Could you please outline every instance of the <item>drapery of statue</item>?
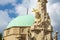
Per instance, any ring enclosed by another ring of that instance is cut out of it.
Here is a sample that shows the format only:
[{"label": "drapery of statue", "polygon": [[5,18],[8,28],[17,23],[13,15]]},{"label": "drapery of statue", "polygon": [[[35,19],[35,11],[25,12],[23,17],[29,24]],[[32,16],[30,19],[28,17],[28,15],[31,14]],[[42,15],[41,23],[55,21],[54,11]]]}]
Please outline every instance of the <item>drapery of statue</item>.
[{"label": "drapery of statue", "polygon": [[[37,8],[35,10],[33,7],[33,11],[35,14],[35,21],[34,26],[33,24],[34,29],[31,29],[31,33],[32,31],[34,33],[34,36],[32,38],[34,37],[35,39],[36,40],[58,40],[56,38],[54,39],[52,37],[53,28],[51,24],[50,18],[47,12],[46,7],[47,0],[37,0],[38,4],[37,2]],[[33,35],[32,33],[31,34]],[[56,34],[56,36],[57,36],[57,35]]]}]

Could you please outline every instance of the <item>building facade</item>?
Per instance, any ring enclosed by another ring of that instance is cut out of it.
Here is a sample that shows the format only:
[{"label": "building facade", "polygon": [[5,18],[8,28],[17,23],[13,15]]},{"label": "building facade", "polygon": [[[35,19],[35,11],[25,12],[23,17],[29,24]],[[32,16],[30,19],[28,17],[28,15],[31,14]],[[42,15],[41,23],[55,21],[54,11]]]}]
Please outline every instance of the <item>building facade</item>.
[{"label": "building facade", "polygon": [[35,16],[29,15],[22,16],[18,17],[12,21],[11,20],[11,24],[10,22],[7,28],[7,29],[4,30],[4,35],[3,39],[6,40],[58,40],[57,37],[58,33],[57,31],[54,35],[54,37],[52,37],[53,27],[52,27],[49,15],[47,12],[46,7],[47,0],[37,0],[37,8],[35,10],[33,7],[33,12],[35,12]]}]

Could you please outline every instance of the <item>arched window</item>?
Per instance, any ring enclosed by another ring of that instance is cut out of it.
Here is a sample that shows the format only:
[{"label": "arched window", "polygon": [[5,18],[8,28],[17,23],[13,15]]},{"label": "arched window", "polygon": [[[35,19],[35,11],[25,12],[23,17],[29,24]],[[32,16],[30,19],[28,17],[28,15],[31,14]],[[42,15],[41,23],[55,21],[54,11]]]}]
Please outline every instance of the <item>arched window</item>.
[{"label": "arched window", "polygon": [[9,31],[8,29],[6,34],[9,35],[10,29]]},{"label": "arched window", "polygon": [[24,32],[24,28],[22,28],[22,32]]}]

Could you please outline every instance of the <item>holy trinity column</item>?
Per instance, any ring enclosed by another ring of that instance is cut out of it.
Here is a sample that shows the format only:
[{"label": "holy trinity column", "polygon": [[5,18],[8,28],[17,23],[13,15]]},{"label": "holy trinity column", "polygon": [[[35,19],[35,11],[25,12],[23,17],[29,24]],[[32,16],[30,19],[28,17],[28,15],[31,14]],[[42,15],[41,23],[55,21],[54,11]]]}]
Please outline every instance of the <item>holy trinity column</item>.
[{"label": "holy trinity column", "polygon": [[34,29],[32,31],[34,34],[33,38],[35,39],[33,40],[52,40],[52,33],[53,29],[50,22],[51,22],[50,19],[50,18],[47,12],[46,7],[47,0],[37,0],[37,8],[32,10],[34,11],[32,12],[35,12],[35,21],[33,27],[34,25]]}]

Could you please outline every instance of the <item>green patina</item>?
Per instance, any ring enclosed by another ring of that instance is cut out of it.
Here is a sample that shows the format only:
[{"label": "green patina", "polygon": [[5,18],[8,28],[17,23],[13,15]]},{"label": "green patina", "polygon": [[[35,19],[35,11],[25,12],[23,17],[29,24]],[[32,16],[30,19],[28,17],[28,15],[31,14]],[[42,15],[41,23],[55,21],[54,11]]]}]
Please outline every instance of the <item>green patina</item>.
[{"label": "green patina", "polygon": [[19,16],[12,20],[7,27],[8,28],[12,27],[13,26],[32,26],[34,22],[35,18],[33,15],[25,15],[23,16]]}]

